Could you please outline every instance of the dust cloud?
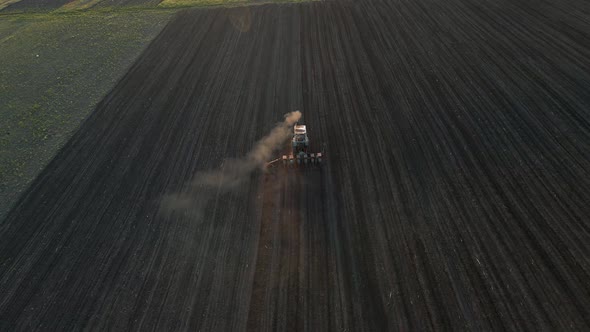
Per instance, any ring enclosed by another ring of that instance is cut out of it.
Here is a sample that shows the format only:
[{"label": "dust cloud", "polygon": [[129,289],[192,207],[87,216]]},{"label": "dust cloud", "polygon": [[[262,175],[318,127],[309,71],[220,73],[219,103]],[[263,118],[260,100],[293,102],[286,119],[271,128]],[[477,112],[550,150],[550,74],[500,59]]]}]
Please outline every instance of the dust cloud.
[{"label": "dust cloud", "polygon": [[231,159],[226,160],[220,168],[215,170],[197,173],[186,192],[167,195],[163,198],[161,205],[165,210],[170,210],[187,209],[195,206],[197,200],[197,196],[206,195],[208,191],[215,190],[217,193],[230,191],[249,179],[253,172],[259,169],[264,169],[267,162],[273,158],[273,153],[278,149],[291,137],[293,125],[301,118],[301,111],[295,111],[285,114],[283,121],[277,124],[270,132],[270,133],[255,143],[254,147],[243,158]]},{"label": "dust cloud", "polygon": [[251,173],[258,169],[264,168],[266,163],[273,157],[273,152],[282,146],[287,139],[292,135],[292,127],[301,117],[301,112],[295,111],[285,115],[284,121],[276,125],[269,134],[257,142],[253,148],[245,157],[238,159],[227,160],[221,168],[214,171],[202,173],[197,175],[194,181],[194,185],[200,186],[204,185],[230,189],[238,185],[248,178]]}]

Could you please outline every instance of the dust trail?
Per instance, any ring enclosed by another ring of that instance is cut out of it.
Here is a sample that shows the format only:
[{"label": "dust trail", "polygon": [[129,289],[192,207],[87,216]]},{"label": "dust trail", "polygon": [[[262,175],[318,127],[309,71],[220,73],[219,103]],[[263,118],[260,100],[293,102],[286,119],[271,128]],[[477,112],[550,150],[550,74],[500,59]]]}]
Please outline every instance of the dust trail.
[{"label": "dust trail", "polygon": [[202,172],[197,174],[186,192],[168,195],[163,199],[161,204],[164,209],[171,210],[186,209],[194,206],[198,197],[213,189],[218,193],[230,191],[251,178],[252,173],[259,169],[263,169],[265,165],[273,156],[273,152],[282,147],[286,140],[290,138],[292,134],[292,127],[301,117],[301,111],[295,111],[285,114],[283,122],[279,123],[271,130],[269,134],[257,142],[252,149],[242,158],[226,160],[222,166],[216,170],[206,172]]},{"label": "dust trail", "polygon": [[248,176],[257,169],[263,168],[268,161],[273,157],[273,152],[281,147],[292,134],[292,127],[301,117],[301,112],[295,111],[285,115],[284,121],[276,125],[269,134],[257,142],[253,148],[244,158],[227,160],[220,169],[210,172],[198,174],[194,181],[194,185],[201,185],[212,186],[230,189],[238,185],[250,177]]}]

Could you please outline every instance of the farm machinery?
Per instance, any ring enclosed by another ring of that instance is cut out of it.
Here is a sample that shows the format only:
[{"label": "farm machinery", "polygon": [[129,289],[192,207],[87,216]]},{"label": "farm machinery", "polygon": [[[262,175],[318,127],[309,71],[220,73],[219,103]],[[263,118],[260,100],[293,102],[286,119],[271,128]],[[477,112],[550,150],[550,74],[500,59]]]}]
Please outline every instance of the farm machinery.
[{"label": "farm machinery", "polygon": [[267,163],[267,166],[272,166],[279,163],[286,167],[309,166],[321,166],[323,154],[320,152],[309,153],[310,141],[307,132],[306,125],[295,124],[293,128],[293,136],[291,142],[291,153],[283,156]]}]

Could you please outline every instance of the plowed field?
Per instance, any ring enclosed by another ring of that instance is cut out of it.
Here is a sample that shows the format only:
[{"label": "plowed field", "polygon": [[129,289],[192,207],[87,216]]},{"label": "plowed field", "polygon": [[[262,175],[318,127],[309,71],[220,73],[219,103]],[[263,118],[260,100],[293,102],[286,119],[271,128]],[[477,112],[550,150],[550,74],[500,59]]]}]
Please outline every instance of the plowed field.
[{"label": "plowed field", "polygon": [[[520,1],[414,0],[387,2],[332,2],[184,11],[175,17],[54,159],[0,226],[0,326],[20,330],[82,329],[187,330],[306,330],[314,331],[451,330],[586,330],[590,328],[590,6],[583,0],[543,2]],[[315,149],[323,149],[327,157],[323,168],[256,172],[236,188],[195,188],[189,185],[198,172],[217,169],[229,158],[244,156],[288,111],[301,110]],[[164,196],[189,191],[189,206],[172,210],[161,205]]]}]

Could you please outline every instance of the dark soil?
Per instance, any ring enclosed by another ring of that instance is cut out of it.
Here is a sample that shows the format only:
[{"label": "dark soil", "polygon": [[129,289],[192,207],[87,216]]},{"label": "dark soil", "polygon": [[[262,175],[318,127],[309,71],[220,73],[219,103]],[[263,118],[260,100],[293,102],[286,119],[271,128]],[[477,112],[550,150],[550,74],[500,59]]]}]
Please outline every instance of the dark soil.
[{"label": "dark soil", "polygon": [[[14,329],[244,330],[376,331],[391,330],[590,330],[590,69],[590,12],[586,1],[531,2],[521,1],[414,0],[390,2],[332,2],[186,11],[170,23],[30,188],[0,227],[0,322]],[[259,171],[233,190],[190,187],[190,180],[199,172],[218,168],[227,158],[243,156],[287,111],[302,110],[312,141],[328,155],[321,169]],[[160,204],[167,193],[185,192],[191,206],[173,210]],[[232,24],[240,15],[249,15],[248,26]]]}]

